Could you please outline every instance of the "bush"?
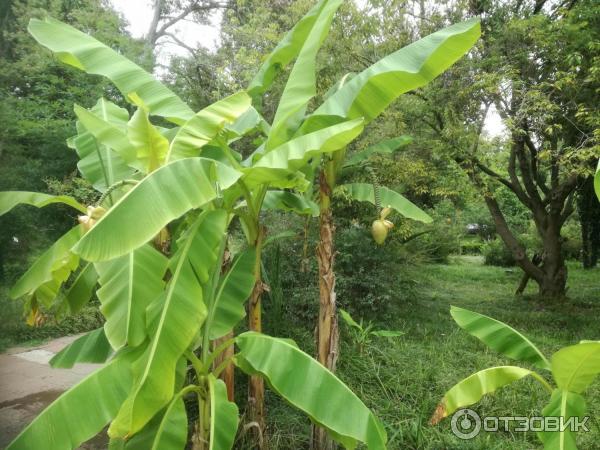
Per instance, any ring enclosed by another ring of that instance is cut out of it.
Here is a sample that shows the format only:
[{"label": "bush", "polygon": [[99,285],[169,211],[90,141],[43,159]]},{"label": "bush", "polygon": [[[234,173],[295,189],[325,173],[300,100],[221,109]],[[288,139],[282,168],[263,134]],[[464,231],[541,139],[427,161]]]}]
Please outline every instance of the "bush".
[{"label": "bush", "polygon": [[500,238],[496,238],[487,242],[482,245],[482,253],[484,257],[484,265],[490,265],[508,267],[515,265],[515,261],[511,253],[504,243]]}]

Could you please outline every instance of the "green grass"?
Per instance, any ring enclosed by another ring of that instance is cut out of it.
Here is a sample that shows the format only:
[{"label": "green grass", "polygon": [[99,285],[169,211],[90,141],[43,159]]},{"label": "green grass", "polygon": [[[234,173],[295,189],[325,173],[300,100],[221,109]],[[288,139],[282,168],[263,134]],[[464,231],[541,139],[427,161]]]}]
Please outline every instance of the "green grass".
[{"label": "green grass", "polygon": [[[365,318],[372,320],[382,328],[405,331],[405,335],[396,339],[375,338],[362,355],[351,341],[344,324],[340,322],[342,333],[341,355],[338,364],[338,374],[384,422],[390,440],[389,449],[500,449],[513,450],[542,448],[534,433],[481,432],[474,440],[462,441],[452,435],[448,418],[436,427],[428,425],[429,418],[446,390],[472,372],[496,365],[519,364],[489,350],[475,338],[458,328],[449,315],[450,305],[456,305],[494,317],[511,325],[524,333],[548,356],[563,346],[576,343],[582,339],[600,339],[600,270],[584,271],[575,264],[569,266],[569,299],[559,303],[549,303],[535,297],[535,283],[531,284],[523,297],[515,297],[513,293],[521,274],[519,270],[482,266],[480,257],[454,257],[450,265],[430,265],[409,269],[401,275],[412,288],[394,291],[388,308]],[[539,415],[548,400],[548,393],[533,380],[524,379],[489,396],[473,407],[482,416],[526,416]],[[267,400],[272,448],[289,449],[307,448],[309,432],[308,420],[268,392]],[[308,352],[313,352],[311,327],[294,320],[292,306],[286,323],[296,324],[287,332]],[[597,419],[589,433],[581,433],[578,439],[580,449],[600,449],[600,432]],[[600,417],[600,380],[585,393],[591,417]]]}]

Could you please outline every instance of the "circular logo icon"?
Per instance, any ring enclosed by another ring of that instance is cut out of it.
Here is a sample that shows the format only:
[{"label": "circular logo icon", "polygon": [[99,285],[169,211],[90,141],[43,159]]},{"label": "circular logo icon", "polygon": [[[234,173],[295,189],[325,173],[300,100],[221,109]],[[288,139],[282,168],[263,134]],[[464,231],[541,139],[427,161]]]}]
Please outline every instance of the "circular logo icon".
[{"label": "circular logo icon", "polygon": [[481,429],[481,420],[478,414],[474,411],[470,409],[461,409],[454,414],[451,421],[451,428],[454,435],[461,439],[466,440],[471,439],[478,435]]}]

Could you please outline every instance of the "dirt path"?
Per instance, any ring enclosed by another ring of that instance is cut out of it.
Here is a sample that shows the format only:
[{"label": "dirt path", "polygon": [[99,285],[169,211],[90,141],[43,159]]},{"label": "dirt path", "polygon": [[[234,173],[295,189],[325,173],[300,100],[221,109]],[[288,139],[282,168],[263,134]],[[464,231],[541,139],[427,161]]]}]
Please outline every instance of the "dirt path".
[{"label": "dirt path", "polygon": [[[64,391],[98,368],[97,364],[79,364],[71,369],[52,369],[47,362],[59,351],[79,336],[69,336],[54,340],[40,346],[29,348],[13,348],[0,355],[0,448],[5,448],[12,439],[28,424],[34,419],[37,414],[53,401]],[[106,448],[105,439],[96,439],[80,448],[85,449],[99,449]]]}]

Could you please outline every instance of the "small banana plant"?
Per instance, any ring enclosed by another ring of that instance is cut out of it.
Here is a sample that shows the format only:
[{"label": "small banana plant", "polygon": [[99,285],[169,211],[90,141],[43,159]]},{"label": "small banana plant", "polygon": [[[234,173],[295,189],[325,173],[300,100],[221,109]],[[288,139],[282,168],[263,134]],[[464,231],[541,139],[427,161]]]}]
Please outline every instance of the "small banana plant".
[{"label": "small banana plant", "polygon": [[[512,359],[526,363],[544,371],[543,375],[533,370],[518,366],[500,366],[488,368],[477,372],[459,382],[446,392],[430,420],[430,424],[435,425],[458,410],[476,403],[485,395],[490,394],[502,387],[526,377],[530,376],[541,384],[548,392],[549,400],[542,412],[545,417],[560,417],[566,422],[572,418],[582,418],[586,412],[585,391],[600,373],[600,341],[582,341],[577,344],[565,347],[554,353],[549,359],[524,335],[508,325],[487,316],[458,307],[452,306],[450,313],[457,324],[470,334],[476,337],[490,348]],[[536,433],[546,450],[576,450],[576,435],[567,426],[555,431],[543,431]],[[553,384],[547,380],[548,376],[553,377]]]},{"label": "small banana plant", "polygon": [[348,312],[340,308],[339,311],[342,318],[349,327],[349,331],[355,344],[356,344],[359,350],[360,354],[363,354],[365,347],[371,342],[373,337],[384,337],[388,338],[399,337],[405,334],[405,332],[379,329],[374,329],[374,324],[370,321],[365,324],[361,318],[359,322],[355,321]]}]

